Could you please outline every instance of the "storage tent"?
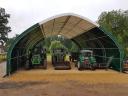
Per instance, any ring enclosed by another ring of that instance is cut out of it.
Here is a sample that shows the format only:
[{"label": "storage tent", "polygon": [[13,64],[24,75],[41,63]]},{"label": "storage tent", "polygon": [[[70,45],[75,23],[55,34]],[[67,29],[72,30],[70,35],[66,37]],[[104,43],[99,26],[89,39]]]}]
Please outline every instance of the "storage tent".
[{"label": "storage tent", "polygon": [[114,37],[110,32],[107,32],[104,30],[97,24],[82,16],[75,14],[71,13],[67,13],[65,14],[61,14],[47,19],[34,25],[25,31],[14,40],[16,41],[14,41],[9,49],[7,56],[7,74],[9,74],[16,71],[21,66],[26,63],[25,62],[24,58],[27,54],[29,49],[33,48],[37,43],[41,41],[50,36],[57,35],[61,35],[68,38],[69,39],[76,43],[81,49],[84,48],[88,49],[93,50],[96,56],[97,62],[102,63],[102,62],[106,62],[108,58],[112,56],[114,57],[111,64],[111,68],[116,69],[114,70],[122,71],[123,65],[122,67],[123,62],[124,52],[123,50]]}]

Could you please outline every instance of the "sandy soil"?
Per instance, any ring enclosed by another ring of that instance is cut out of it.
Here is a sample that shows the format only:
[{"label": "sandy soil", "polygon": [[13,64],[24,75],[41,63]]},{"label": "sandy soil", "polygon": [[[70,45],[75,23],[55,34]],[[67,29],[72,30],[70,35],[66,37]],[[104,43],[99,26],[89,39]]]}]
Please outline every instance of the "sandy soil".
[{"label": "sandy soil", "polygon": [[104,70],[89,71],[89,70],[82,71],[78,71],[78,70],[74,68],[71,70],[53,70],[53,68],[49,66],[48,65],[48,70],[39,69],[35,69],[27,71],[25,71],[21,70],[9,77],[4,78],[0,78],[0,96],[128,96],[128,74],[125,74],[121,73],[111,70],[106,71]]}]

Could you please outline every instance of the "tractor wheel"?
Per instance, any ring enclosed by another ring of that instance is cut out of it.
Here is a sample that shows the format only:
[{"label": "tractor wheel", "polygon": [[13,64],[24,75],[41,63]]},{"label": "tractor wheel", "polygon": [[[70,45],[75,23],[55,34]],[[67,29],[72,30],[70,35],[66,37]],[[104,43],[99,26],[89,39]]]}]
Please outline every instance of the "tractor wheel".
[{"label": "tractor wheel", "polygon": [[74,62],[75,66],[76,68],[77,66],[77,61]]},{"label": "tractor wheel", "polygon": [[54,57],[52,55],[52,63],[54,66]]},{"label": "tractor wheel", "polygon": [[77,63],[78,70],[82,70],[82,68],[80,62]]},{"label": "tractor wheel", "polygon": [[48,61],[44,60],[44,67],[42,68],[47,69],[47,62]]},{"label": "tractor wheel", "polygon": [[96,68],[93,64],[91,67],[92,72],[93,71],[97,70],[96,69]]},{"label": "tractor wheel", "polygon": [[29,64],[29,60],[27,60],[25,66],[26,71],[27,70],[30,69]]}]

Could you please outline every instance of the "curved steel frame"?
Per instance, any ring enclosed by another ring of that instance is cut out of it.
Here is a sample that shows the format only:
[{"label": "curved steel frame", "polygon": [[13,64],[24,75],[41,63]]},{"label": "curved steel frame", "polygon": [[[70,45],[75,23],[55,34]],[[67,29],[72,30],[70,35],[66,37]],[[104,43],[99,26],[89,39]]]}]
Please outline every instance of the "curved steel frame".
[{"label": "curved steel frame", "polygon": [[[25,55],[27,54],[27,50],[28,50],[37,44],[37,42],[38,42],[43,39],[45,39],[44,33],[42,33],[42,31],[40,30],[42,30],[39,23],[38,23],[34,25],[25,31],[19,36],[16,39],[12,44],[9,49],[7,56],[7,75],[8,75],[13,72],[17,70],[17,68],[13,68],[15,64],[16,61],[14,59],[15,57],[17,61],[19,57],[17,57],[16,49],[18,52],[20,49],[21,53],[20,51],[21,54],[19,54],[20,56]],[[119,44],[112,34],[111,34],[100,27],[97,26],[98,30],[106,35],[106,37],[110,39],[112,43],[115,47],[113,48],[118,48],[119,56],[118,55],[119,59],[120,62],[118,63],[120,64],[119,68],[115,68],[116,70],[121,71],[122,71],[123,66],[122,65],[123,60],[125,53],[124,55],[124,51],[123,49]],[[101,48],[104,54],[104,56],[105,56],[109,55],[105,53],[107,52],[104,45],[101,41],[100,38],[97,38],[97,41],[101,47]],[[75,37],[71,39],[71,40],[76,43],[79,47],[80,48],[84,47],[80,45],[82,44],[80,44],[78,39],[76,38],[79,37],[80,37],[81,40],[85,40],[83,39],[82,38],[82,37],[78,36]],[[25,41],[23,42],[24,39],[29,37],[30,34],[35,35],[30,37],[32,38],[27,41]],[[39,35],[36,35],[36,33],[37,31]],[[21,42],[25,45],[20,45],[21,43]],[[19,45],[21,48],[18,50]],[[45,23],[49,21],[47,20],[46,20]],[[81,34],[81,36],[84,34],[85,33]],[[95,38],[95,34],[93,34],[94,36]],[[90,31],[91,30],[87,31],[90,32]],[[82,18],[83,20],[83,17]]]}]

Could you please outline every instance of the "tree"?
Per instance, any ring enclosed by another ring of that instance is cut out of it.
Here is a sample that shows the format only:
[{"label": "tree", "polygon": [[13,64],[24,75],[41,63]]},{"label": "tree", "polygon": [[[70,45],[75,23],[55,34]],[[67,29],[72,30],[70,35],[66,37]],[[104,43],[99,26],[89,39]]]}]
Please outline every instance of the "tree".
[{"label": "tree", "polygon": [[2,46],[6,46],[5,45],[8,40],[8,32],[12,31],[11,30],[11,28],[7,26],[8,22],[8,18],[10,18],[10,15],[6,13],[4,8],[0,8],[0,42]]},{"label": "tree", "polygon": [[78,47],[74,42],[72,42],[72,46],[70,50],[72,52],[78,52],[79,48]]},{"label": "tree", "polygon": [[48,51],[49,52],[50,52],[49,49],[52,41],[60,41],[61,44],[65,46],[66,46],[67,49],[71,49],[72,45],[72,41],[71,40],[64,37],[65,36],[58,35],[57,36],[53,36],[45,38],[45,40],[43,42],[44,45],[42,46],[45,46]]},{"label": "tree", "polygon": [[111,33],[117,38],[118,42],[124,46],[124,48],[128,48],[128,42],[127,44],[128,38],[128,11],[120,10],[112,10],[114,11],[106,12],[102,12],[98,19],[98,21],[99,25],[105,29],[109,32],[113,32]]},{"label": "tree", "polygon": [[67,50],[67,49],[60,41],[54,40],[56,41],[52,41],[50,46],[49,49],[52,50],[54,48],[63,48]]},{"label": "tree", "polygon": [[17,33],[14,37],[10,38],[8,38],[8,42],[7,40],[5,47],[5,51],[8,51],[8,49],[14,41],[19,35]]}]

